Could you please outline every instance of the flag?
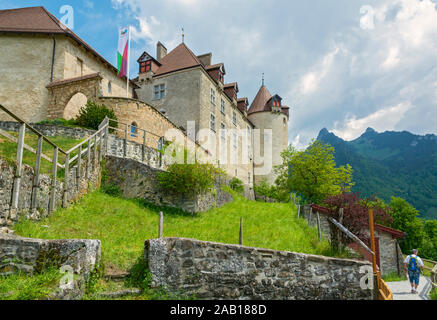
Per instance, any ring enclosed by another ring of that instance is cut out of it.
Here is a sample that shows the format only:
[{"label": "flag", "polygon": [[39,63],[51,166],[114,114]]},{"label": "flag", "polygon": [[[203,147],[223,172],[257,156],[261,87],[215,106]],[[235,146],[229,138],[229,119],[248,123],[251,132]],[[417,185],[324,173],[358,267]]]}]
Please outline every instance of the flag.
[{"label": "flag", "polygon": [[125,27],[125,28],[120,29],[119,33],[118,48],[117,56],[118,72],[118,77],[121,78],[128,75],[127,74],[128,70],[127,71],[128,61],[128,56],[130,33],[129,27]]}]

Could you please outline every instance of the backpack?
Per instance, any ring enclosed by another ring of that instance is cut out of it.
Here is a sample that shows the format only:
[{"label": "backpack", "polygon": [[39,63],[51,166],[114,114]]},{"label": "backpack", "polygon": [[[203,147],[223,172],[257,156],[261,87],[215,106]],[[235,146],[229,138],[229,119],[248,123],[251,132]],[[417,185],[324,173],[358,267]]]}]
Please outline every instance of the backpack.
[{"label": "backpack", "polygon": [[410,256],[409,265],[409,270],[412,271],[416,271],[418,270],[417,265],[417,256]]}]

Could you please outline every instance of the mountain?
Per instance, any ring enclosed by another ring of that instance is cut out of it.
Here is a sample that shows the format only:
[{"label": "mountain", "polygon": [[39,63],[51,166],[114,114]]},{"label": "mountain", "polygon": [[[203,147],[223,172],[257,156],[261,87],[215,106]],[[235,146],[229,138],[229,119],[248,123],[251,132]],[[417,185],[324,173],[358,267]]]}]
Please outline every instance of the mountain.
[{"label": "mountain", "polygon": [[431,134],[423,136],[413,134],[408,131],[379,133],[369,127],[362,136],[352,141],[346,141],[325,129],[321,130],[317,140],[331,144],[335,149],[335,156],[337,165],[350,164],[354,170],[354,180],[356,184],[353,191],[359,192],[365,197],[375,195],[389,202],[391,196],[402,197],[418,209],[422,218],[431,219],[437,219],[437,136]]}]

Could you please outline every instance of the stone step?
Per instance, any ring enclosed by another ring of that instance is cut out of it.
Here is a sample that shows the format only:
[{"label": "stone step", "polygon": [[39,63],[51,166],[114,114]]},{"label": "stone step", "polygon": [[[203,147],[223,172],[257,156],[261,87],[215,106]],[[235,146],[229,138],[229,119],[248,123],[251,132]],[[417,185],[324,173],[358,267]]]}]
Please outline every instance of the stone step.
[{"label": "stone step", "polygon": [[129,296],[136,296],[141,295],[143,291],[141,289],[135,288],[131,288],[133,289],[128,289],[111,292],[103,292],[96,294],[100,297],[105,298],[110,298],[114,299],[115,298],[119,298]]},{"label": "stone step", "polygon": [[126,272],[118,272],[114,273],[108,273],[104,275],[104,278],[106,281],[121,282],[123,281],[130,276],[130,273]]}]

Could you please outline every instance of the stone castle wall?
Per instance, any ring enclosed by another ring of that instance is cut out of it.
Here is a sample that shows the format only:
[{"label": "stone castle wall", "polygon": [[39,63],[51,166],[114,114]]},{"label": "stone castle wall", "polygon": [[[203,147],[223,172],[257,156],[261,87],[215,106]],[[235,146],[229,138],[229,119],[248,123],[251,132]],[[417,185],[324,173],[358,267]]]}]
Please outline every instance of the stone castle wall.
[{"label": "stone castle wall", "polygon": [[164,286],[171,291],[195,296],[200,299],[245,299],[268,300],[372,300],[375,295],[372,289],[361,290],[360,282],[364,274],[360,273],[361,267],[371,268],[370,262],[332,258],[298,253],[286,252],[198,241],[189,239],[170,238],[147,240],[145,246],[145,259],[152,276],[153,286]]},{"label": "stone castle wall", "polygon": [[107,172],[108,176],[106,183],[120,187],[125,198],[137,198],[145,200],[159,206],[165,206],[179,208],[187,212],[193,213],[204,212],[214,207],[219,207],[233,200],[232,196],[221,190],[220,185],[216,185],[217,195],[209,194],[191,197],[176,195],[172,195],[160,189],[157,180],[157,176],[161,170],[139,162],[129,159],[111,156],[106,156],[105,168]]}]

